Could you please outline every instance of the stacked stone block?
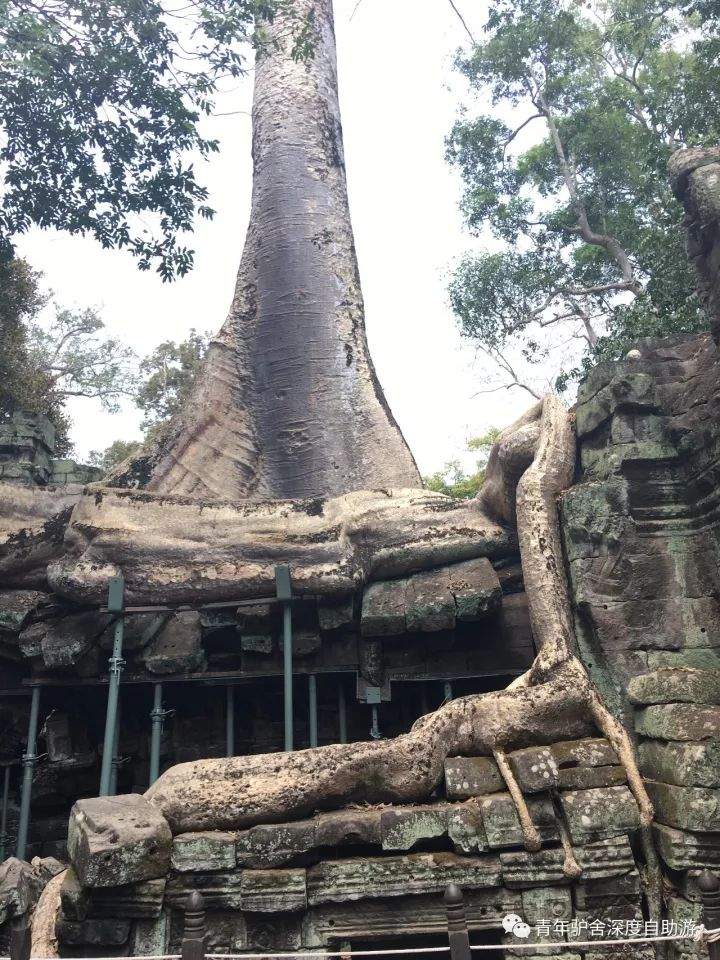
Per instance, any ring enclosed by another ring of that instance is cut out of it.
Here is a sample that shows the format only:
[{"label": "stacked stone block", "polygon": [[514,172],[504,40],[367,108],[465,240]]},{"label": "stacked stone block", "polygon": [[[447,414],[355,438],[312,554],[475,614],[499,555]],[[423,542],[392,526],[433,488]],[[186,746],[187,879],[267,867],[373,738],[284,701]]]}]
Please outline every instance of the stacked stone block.
[{"label": "stacked stone block", "polygon": [[[638,812],[611,747],[604,739],[588,739],[514,751],[509,758],[544,844],[539,852],[525,851],[517,813],[492,757],[458,757],[447,760],[443,797],[424,804],[400,806],[369,805],[316,814],[304,820],[256,826],[240,831],[206,831],[173,835],[157,809],[140,795],[78,801],[73,810],[69,835],[71,866],[63,886],[59,937],[65,951],[178,952],[183,907],[191,890],[201,891],[207,908],[208,942],[216,952],[317,949],[365,940],[445,932],[446,922],[442,893],[451,881],[463,888],[470,929],[501,931],[502,918],[513,912],[532,924],[588,918],[616,907],[631,917],[641,916],[641,886],[631,844],[638,825]],[[560,843],[560,821],[571,836],[574,855],[583,873],[573,882],[563,872],[565,853]],[[568,937],[549,926],[546,932],[533,931],[540,955]],[[517,938],[503,935],[509,956]]]}]

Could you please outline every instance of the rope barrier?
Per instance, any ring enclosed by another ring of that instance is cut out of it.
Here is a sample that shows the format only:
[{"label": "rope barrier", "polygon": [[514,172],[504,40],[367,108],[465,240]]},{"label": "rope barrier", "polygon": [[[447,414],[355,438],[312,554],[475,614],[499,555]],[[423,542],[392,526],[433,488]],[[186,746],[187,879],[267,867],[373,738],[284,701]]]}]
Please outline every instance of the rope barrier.
[{"label": "rope barrier", "polygon": [[[540,943],[469,944],[472,951],[499,950],[530,950],[537,951],[539,947],[558,949],[572,949],[578,947],[596,947],[630,945],[645,943],[674,942],[689,940],[705,943],[720,942],[720,928],[708,929],[701,925],[691,934],[604,940],[597,939],[582,941],[545,941]],[[374,950],[299,951],[223,954],[215,953],[205,953],[206,960],[284,960],[289,957],[299,960],[360,957],[398,956],[412,954],[431,954],[451,951],[449,945],[430,947],[397,948]],[[130,958],[130,960],[180,960],[180,954],[166,955],[143,955]],[[57,960],[57,958],[43,958],[32,956],[28,960]],[[103,956],[84,960],[108,960]],[[10,956],[1,956],[0,960],[11,960]]]}]

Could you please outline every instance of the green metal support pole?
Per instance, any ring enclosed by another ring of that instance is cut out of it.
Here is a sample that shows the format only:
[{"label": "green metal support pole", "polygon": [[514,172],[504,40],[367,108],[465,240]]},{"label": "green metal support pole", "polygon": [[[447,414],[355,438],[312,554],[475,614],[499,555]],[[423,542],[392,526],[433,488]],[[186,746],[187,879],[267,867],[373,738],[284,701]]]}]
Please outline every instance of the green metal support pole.
[{"label": "green metal support pole", "polygon": [[151,721],[151,732],[149,778],[150,787],[159,778],[161,740],[163,724],[165,713],[162,702],[162,683],[154,683],[153,708],[150,715]]},{"label": "green metal support pole", "polygon": [[233,684],[226,687],[226,756],[231,757],[235,755],[235,688]]},{"label": "green metal support pole", "polygon": [[121,704],[118,698],[116,714],[114,735],[110,784],[110,795],[113,796],[117,795],[117,787],[119,768],[121,763],[120,748],[121,712]]},{"label": "green metal support pole", "polygon": [[318,717],[317,694],[317,679],[315,674],[308,674],[308,681],[309,717],[309,743],[310,747],[316,747],[318,744]]},{"label": "green metal support pole", "polygon": [[31,704],[26,751],[22,758],[23,776],[16,853],[18,859],[25,860],[29,823],[32,785],[35,766],[37,762],[37,737],[39,717],[40,687],[36,686],[32,688]]},{"label": "green metal support pole", "polygon": [[293,749],[294,734],[293,729],[293,648],[291,600],[292,592],[290,576],[290,568],[286,565],[277,565],[275,569],[276,587],[276,594],[279,600],[283,601],[283,641],[284,663],[284,715],[285,737],[285,751],[290,753]]},{"label": "green metal support pole", "polygon": [[120,681],[123,667],[122,650],[124,623],[123,611],[124,607],[124,581],[122,575],[110,579],[108,598],[108,611],[119,615],[115,623],[112,655],[109,661],[109,673],[108,696],[99,792],[100,796],[110,796],[112,776]]},{"label": "green metal support pole", "polygon": [[4,862],[6,857],[8,837],[7,832],[7,821],[9,797],[10,775],[10,764],[4,766],[3,792],[2,799],[2,808],[0,818],[0,863]]},{"label": "green metal support pole", "polygon": [[347,743],[347,714],[345,690],[342,677],[340,677],[338,685],[338,707],[339,729],[339,743]]}]

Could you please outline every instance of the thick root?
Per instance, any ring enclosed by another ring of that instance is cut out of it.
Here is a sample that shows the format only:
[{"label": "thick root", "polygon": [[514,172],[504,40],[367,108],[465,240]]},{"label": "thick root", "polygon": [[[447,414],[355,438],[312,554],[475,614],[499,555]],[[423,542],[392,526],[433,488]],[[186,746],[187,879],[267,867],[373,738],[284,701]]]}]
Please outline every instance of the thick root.
[{"label": "thick root", "polygon": [[527,803],[509,764],[504,751],[495,749],[493,755],[502,776],[515,805],[523,834],[525,849],[534,852],[540,851],[542,844],[540,836],[532,820]]},{"label": "thick root", "polygon": [[55,930],[56,920],[60,907],[60,890],[67,871],[62,871],[49,881],[42,892],[35,909],[32,921],[31,934],[31,957],[52,958],[59,957],[57,938]]}]

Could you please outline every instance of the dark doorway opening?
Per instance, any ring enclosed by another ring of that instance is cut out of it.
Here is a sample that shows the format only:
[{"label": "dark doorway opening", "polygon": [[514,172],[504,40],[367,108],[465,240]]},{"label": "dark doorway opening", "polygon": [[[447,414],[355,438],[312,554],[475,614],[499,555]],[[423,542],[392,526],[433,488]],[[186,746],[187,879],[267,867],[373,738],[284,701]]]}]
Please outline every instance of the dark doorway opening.
[{"label": "dark doorway opening", "polygon": [[[379,952],[377,958],[367,958],[367,960],[450,960],[450,950],[439,952],[423,952],[422,948],[448,946],[448,936],[444,933],[436,934],[399,934],[395,936],[364,940],[352,939],[351,948],[352,952],[370,950]],[[473,960],[504,960],[504,954],[501,942],[502,930],[497,929],[470,931],[470,945],[496,946],[497,949],[473,952]],[[414,949],[418,951],[398,955],[390,952],[399,949]]]}]

